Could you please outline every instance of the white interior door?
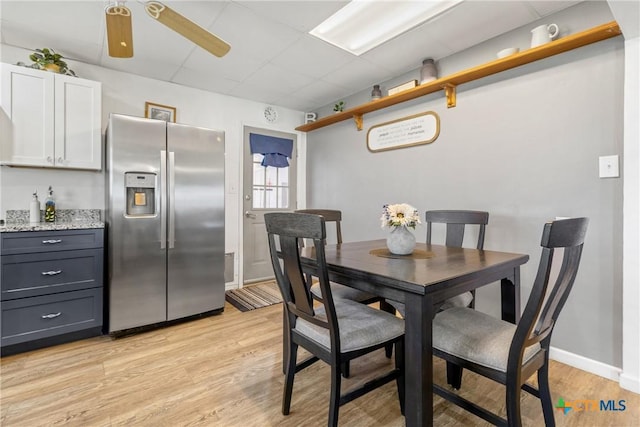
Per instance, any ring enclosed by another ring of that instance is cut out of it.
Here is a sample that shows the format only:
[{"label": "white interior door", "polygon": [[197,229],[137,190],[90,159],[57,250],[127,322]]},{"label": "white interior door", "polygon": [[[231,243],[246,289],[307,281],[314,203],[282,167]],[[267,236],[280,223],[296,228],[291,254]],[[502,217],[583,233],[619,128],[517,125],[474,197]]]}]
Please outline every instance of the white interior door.
[{"label": "white interior door", "polygon": [[[269,255],[266,231],[264,223],[264,214],[270,212],[295,210],[297,205],[296,194],[296,184],[297,180],[296,171],[296,153],[297,139],[296,135],[282,132],[245,126],[243,141],[244,146],[243,215],[243,284],[269,279],[274,277]],[[250,148],[250,140],[252,132],[254,134],[286,139],[293,141],[293,153],[288,167],[262,166],[263,154],[252,154]]]}]

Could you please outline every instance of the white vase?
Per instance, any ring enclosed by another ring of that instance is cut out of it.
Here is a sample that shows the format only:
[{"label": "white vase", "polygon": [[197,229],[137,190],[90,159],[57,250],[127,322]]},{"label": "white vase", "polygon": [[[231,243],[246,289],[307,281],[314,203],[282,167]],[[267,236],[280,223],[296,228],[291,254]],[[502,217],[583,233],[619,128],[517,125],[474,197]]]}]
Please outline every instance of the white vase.
[{"label": "white vase", "polygon": [[401,255],[407,255],[412,253],[416,243],[415,235],[406,227],[400,226],[393,228],[388,236],[386,241],[387,247],[392,254]]}]

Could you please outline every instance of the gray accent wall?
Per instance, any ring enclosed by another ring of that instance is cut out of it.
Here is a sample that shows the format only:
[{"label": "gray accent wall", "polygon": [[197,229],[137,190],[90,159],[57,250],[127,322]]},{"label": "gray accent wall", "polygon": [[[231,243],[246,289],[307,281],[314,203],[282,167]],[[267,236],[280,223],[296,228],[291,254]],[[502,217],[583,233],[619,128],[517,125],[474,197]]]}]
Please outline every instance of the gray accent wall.
[{"label": "gray accent wall", "polygon": [[[598,156],[618,155],[622,166],[624,53],[624,39],[616,37],[470,83],[458,88],[457,107],[448,109],[442,92],[365,115],[363,131],[357,131],[353,122],[347,121],[307,133],[307,207],[341,209],[343,213],[343,233],[345,242],[386,237],[387,232],[381,228],[379,219],[384,203],[411,203],[421,212],[432,209],[477,209],[491,212],[484,248],[530,254],[530,262],[522,268],[522,300],[526,303],[539,261],[541,235],[544,222],[559,217],[588,216],[590,221],[582,263],[574,289],[557,324],[552,343],[554,347],[616,367],[622,364],[622,178],[598,178]],[[367,131],[371,126],[426,111],[435,111],[440,117],[440,136],[431,144],[374,153],[368,151],[366,143]],[[546,19],[574,32],[613,20],[605,6],[584,5]],[[499,44],[493,40],[441,61],[443,69],[449,64],[463,64],[473,58],[474,64],[491,60],[509,35],[502,35]],[[477,309],[493,314],[499,313],[499,288],[494,284],[478,291]],[[512,36],[522,40],[530,28],[513,31]],[[424,226],[416,229],[417,240],[425,240],[426,230]]]}]

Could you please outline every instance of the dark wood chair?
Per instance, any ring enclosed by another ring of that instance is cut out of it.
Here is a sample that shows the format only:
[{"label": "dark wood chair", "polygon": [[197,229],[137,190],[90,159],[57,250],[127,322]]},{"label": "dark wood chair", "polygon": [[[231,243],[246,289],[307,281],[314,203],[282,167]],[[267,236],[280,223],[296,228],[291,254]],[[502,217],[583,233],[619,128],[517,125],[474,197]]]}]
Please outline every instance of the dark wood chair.
[{"label": "dark wood chair", "polygon": [[[331,285],[332,294],[335,299],[347,299],[367,304],[379,301],[380,298],[372,294],[347,286],[332,282]],[[341,221],[342,219],[342,213],[340,210],[320,209],[304,209],[293,211],[297,213],[305,213],[323,216],[325,224],[331,223],[335,224],[336,236],[337,245],[342,243]],[[318,283],[311,285],[311,294],[318,300],[322,299],[322,294]]]},{"label": "dark wood chair", "polygon": [[[476,247],[478,249],[483,249],[484,243],[486,225],[488,225],[489,213],[484,211],[460,210],[434,210],[425,212],[425,219],[427,231],[426,242],[428,245],[432,243],[432,224],[444,224],[446,228],[445,246],[462,247],[465,231],[468,226],[478,226],[478,237]],[[475,299],[475,291],[471,291],[451,298],[445,301],[439,309],[444,310],[453,307],[474,307]],[[404,304],[390,301],[388,302],[393,306],[404,316]]]},{"label": "dark wood chair", "polygon": [[[478,249],[483,249],[484,243],[486,225],[488,225],[489,213],[484,211],[462,210],[433,210],[425,212],[425,219],[427,231],[426,238],[426,243],[431,245],[432,239],[432,224],[445,224],[445,246],[456,247],[462,247],[464,238],[464,234],[467,226],[478,226],[478,237],[476,247]],[[475,291],[471,291],[448,299],[439,307],[439,310],[445,310],[454,307],[467,307],[474,308],[475,304]],[[459,389],[461,385],[462,375],[462,368],[452,363],[447,362],[447,376],[448,382],[454,389]],[[404,304],[388,300],[388,304],[397,310],[404,318],[405,312],[405,308]]]},{"label": "dark wood chair", "polygon": [[[324,249],[326,241],[325,219],[321,216],[301,213],[269,213],[264,215],[272,264],[278,285],[284,301],[289,348],[285,355],[287,364],[282,406],[282,413],[286,415],[290,413],[291,397],[295,374],[319,360],[323,360],[331,366],[331,385],[328,426],[337,426],[339,407],[364,394],[395,379],[397,383],[401,409],[404,413],[404,321],[390,314],[354,301],[334,299],[329,281]],[[395,344],[395,369],[346,393],[341,394],[341,370],[344,363],[383,347],[389,344]],[[318,278],[323,297],[320,302],[314,300],[307,282],[308,278],[303,272],[300,256],[300,239],[313,239],[315,260],[318,268],[311,273]],[[297,351],[300,345],[313,355],[297,364]]]},{"label": "dark wood chair", "polygon": [[[523,314],[517,326],[466,307],[456,307],[437,313],[433,323],[433,347],[434,355],[505,385],[507,420],[442,387],[434,385],[435,393],[486,420],[496,425],[521,426],[520,402],[522,389],[539,398],[541,402],[546,426],[555,426],[548,379],[549,363],[549,348],[554,325],[567,299],[576,278],[588,223],[587,218],[575,218],[555,221],[545,224],[541,240],[542,252],[537,274]],[[552,267],[556,262],[561,266],[555,282],[550,283]],[[537,372],[538,389],[526,384],[526,380]],[[563,249],[562,254],[553,259],[557,249]]]}]

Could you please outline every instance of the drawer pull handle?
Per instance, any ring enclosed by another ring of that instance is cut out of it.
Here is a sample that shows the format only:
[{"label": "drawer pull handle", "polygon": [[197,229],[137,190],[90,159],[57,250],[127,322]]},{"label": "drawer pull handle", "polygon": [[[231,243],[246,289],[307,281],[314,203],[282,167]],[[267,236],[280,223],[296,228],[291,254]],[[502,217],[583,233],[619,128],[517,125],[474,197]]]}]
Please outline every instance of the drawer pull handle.
[{"label": "drawer pull handle", "polygon": [[55,244],[60,243],[63,241],[60,239],[52,239],[48,240],[43,240],[42,243],[45,244]]},{"label": "drawer pull handle", "polygon": [[56,271],[52,271],[42,272],[41,274],[44,276],[50,276],[57,275],[62,273],[62,270],[58,270]]},{"label": "drawer pull handle", "polygon": [[53,313],[45,315],[41,315],[42,319],[50,319],[55,318],[61,315],[61,312],[57,312],[59,313]]}]

